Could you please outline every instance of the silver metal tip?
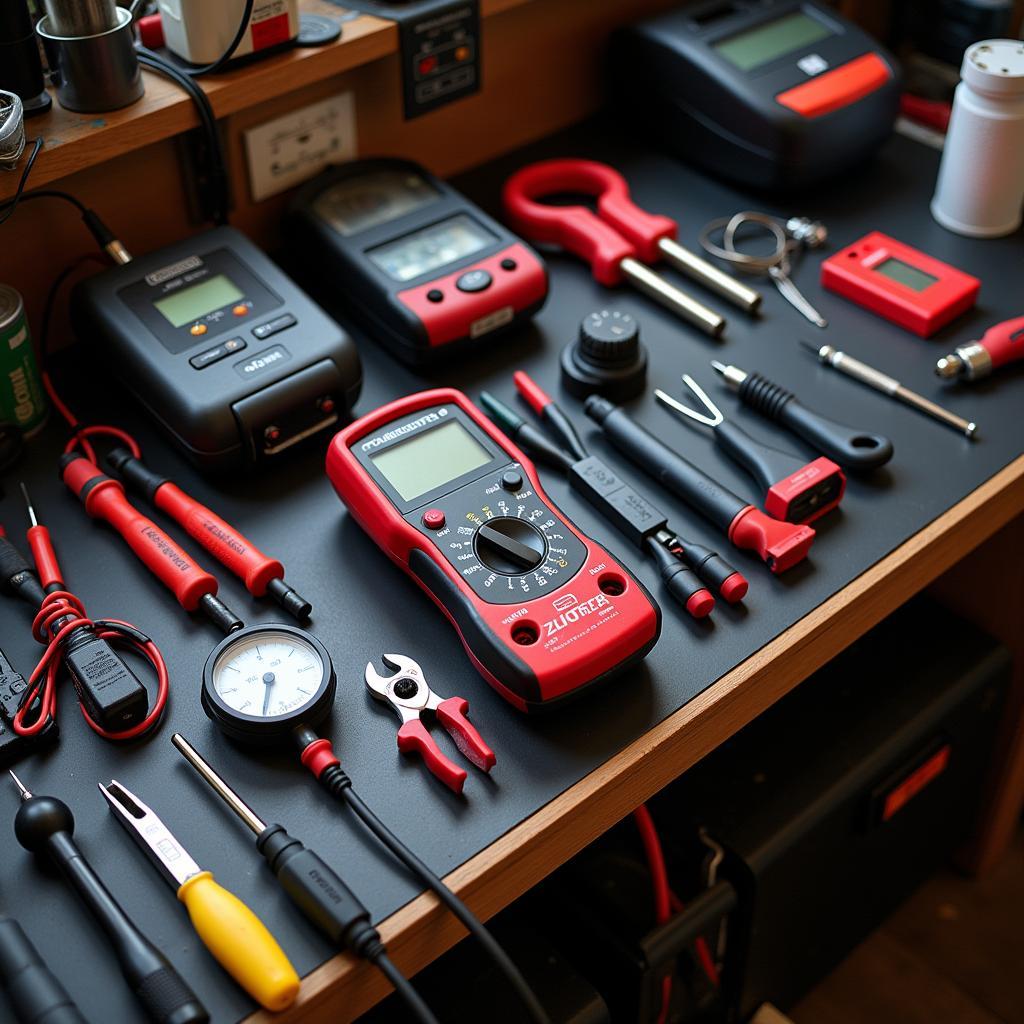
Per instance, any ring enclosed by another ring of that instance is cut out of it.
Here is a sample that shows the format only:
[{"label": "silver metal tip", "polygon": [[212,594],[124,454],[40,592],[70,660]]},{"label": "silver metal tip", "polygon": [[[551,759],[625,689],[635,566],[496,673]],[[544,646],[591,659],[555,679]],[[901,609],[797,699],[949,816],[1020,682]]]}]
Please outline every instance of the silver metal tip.
[{"label": "silver metal tip", "polygon": [[721,374],[725,374],[728,368],[726,365],[716,360],[712,360],[710,364],[717,373]]},{"label": "silver metal tip", "polygon": [[28,799],[32,794],[16,775],[13,770],[9,769],[9,773],[20,793],[22,799]]},{"label": "silver metal tip", "polygon": [[38,526],[38,523],[34,508],[29,495],[26,484],[22,481],[20,484],[20,488],[27,511],[31,526]]}]

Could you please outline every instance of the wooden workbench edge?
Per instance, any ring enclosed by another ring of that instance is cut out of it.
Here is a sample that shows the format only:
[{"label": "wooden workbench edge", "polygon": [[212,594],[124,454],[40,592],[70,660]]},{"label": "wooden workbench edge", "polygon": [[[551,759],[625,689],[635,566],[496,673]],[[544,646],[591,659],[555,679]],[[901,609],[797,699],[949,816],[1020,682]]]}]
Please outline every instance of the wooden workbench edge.
[{"label": "wooden workbench edge", "polygon": [[[501,910],[719,745],[1014,518],[1024,514],[1024,454],[661,723],[447,876],[446,881],[484,921]],[[370,966],[340,954],[306,976],[299,1000],[286,1014],[253,1014],[247,1024],[311,1024],[354,1020],[387,994],[388,985]],[[466,934],[431,894],[423,894],[384,921],[380,930],[396,963],[409,975],[421,969]]]}]

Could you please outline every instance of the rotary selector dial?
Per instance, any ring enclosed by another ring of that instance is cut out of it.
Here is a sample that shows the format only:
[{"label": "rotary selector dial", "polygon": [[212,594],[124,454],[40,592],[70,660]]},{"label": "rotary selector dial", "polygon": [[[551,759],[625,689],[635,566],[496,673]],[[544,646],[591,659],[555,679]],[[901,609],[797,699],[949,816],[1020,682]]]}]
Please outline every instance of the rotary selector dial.
[{"label": "rotary selector dial", "polygon": [[476,553],[482,563],[494,571],[507,575],[514,575],[535,569],[544,559],[546,552],[546,542],[542,533],[529,522],[509,517],[501,517],[486,522],[479,527],[476,534]]}]

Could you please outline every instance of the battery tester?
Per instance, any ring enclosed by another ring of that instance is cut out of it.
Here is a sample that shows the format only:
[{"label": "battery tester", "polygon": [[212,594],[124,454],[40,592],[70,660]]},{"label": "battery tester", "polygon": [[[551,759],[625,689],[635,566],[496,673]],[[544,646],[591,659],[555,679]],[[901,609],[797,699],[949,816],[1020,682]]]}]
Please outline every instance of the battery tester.
[{"label": "battery tester", "polygon": [[533,316],[547,297],[547,273],[539,256],[522,241],[446,183],[412,162],[394,159],[367,159],[331,168],[300,190],[292,203],[286,227],[295,257],[328,291],[342,286],[346,300],[367,329],[402,359],[413,364],[429,362],[461,346],[505,330]]},{"label": "battery tester", "polygon": [[201,468],[213,470],[268,461],[306,438],[331,429],[346,419],[360,388],[361,372],[357,351],[349,336],[255,245],[233,227],[219,227],[113,267],[78,284],[72,296],[72,320],[78,335],[105,348],[112,366],[160,424]]},{"label": "battery tester", "polygon": [[647,655],[660,633],[660,610],[639,582],[618,561],[566,521],[541,490],[533,464],[456,389],[437,389],[402,398],[356,421],[334,437],[327,454],[327,471],[334,487],[360,525],[426,591],[455,626],[474,664],[491,685],[520,710],[537,710]]}]

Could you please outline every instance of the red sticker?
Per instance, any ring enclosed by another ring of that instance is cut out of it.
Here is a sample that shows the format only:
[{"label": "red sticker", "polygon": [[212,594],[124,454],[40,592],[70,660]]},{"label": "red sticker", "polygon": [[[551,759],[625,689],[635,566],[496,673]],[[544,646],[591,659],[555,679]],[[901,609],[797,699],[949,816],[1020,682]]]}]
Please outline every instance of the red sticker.
[{"label": "red sticker", "polygon": [[289,33],[289,14],[285,12],[281,14],[250,25],[253,51],[257,51],[286,41],[290,38]]},{"label": "red sticker", "polygon": [[946,744],[930,757],[888,793],[884,801],[882,820],[887,822],[915,796],[946,769],[950,754],[950,746]]}]

